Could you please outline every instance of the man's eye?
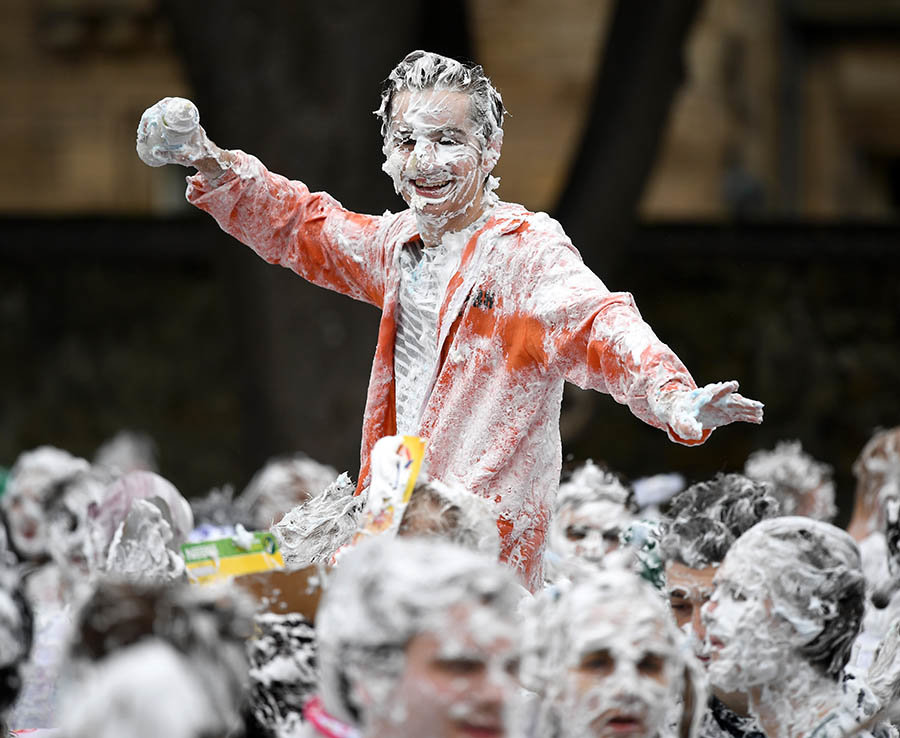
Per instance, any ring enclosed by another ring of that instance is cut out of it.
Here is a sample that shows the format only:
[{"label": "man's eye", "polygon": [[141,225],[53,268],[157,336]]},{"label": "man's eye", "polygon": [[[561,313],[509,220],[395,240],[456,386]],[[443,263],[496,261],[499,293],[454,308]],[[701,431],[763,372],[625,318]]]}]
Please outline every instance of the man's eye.
[{"label": "man's eye", "polygon": [[582,540],[587,536],[587,531],[584,527],[576,526],[568,526],[565,531],[565,534],[568,540],[575,541]]},{"label": "man's eye", "polygon": [[614,543],[618,544],[619,540],[619,533],[615,530],[610,531],[603,532],[603,540],[609,543]]},{"label": "man's eye", "polygon": [[580,668],[586,670],[604,673],[610,672],[614,669],[615,665],[613,657],[609,652],[604,650],[589,654],[581,660]]},{"label": "man's eye", "polygon": [[676,612],[682,613],[686,613],[692,611],[692,607],[689,603],[681,601],[673,601],[670,605],[672,610]]},{"label": "man's eye", "polygon": [[440,669],[447,673],[463,676],[477,673],[483,666],[482,662],[476,659],[466,658],[457,658],[455,659],[441,659],[437,662]]},{"label": "man's eye", "polygon": [[439,140],[439,144],[443,146],[456,146],[461,145],[461,142],[450,138],[444,137]]},{"label": "man's eye", "polygon": [[646,676],[656,676],[662,673],[664,666],[664,659],[660,656],[656,654],[646,654],[637,665],[638,672]]}]

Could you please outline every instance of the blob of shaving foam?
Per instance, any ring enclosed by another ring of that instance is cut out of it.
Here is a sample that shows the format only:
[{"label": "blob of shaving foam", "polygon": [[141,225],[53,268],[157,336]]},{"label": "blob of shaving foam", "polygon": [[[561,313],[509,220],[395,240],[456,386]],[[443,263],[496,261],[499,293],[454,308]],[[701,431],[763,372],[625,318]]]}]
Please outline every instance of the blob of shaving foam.
[{"label": "blob of shaving foam", "polygon": [[167,143],[174,144],[186,141],[199,125],[199,111],[192,101],[184,98],[169,98],[162,117],[162,128],[163,136]]},{"label": "blob of shaving foam", "polygon": [[191,101],[183,98],[168,97],[162,99],[144,112],[137,130],[136,147],[138,155],[145,164],[154,167],[158,167],[175,162],[174,154],[187,144],[199,127],[199,111]]},{"label": "blob of shaving foam", "polygon": [[366,537],[383,533],[396,534],[404,511],[408,503],[417,479],[421,473],[426,445],[424,440],[415,436],[387,436],[376,442],[371,454],[371,479],[361,529],[354,538],[353,545]]}]

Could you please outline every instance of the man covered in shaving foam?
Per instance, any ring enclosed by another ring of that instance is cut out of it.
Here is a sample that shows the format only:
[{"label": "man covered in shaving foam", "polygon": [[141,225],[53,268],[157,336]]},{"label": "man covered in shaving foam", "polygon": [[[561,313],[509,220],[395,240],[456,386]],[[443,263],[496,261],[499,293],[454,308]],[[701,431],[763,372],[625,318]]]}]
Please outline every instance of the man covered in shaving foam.
[{"label": "man covered in shaving foam", "polygon": [[412,433],[428,440],[426,461],[432,477],[463,487],[496,503],[503,558],[518,568],[532,589],[541,583],[541,554],[561,465],[559,415],[564,380],[610,394],[645,422],[665,430],[674,442],[701,444],[713,428],[737,421],[762,422],[762,405],[737,394],[737,382],[715,383],[699,389],[682,363],[642,319],[629,293],[611,292],[585,265],[557,221],[497,198],[491,173],[500,156],[504,110],[500,95],[480,68],[421,50],[405,56],[386,80],[379,110],[384,138],[385,168],[409,209],[374,217],[351,212],[325,193],[312,193],[305,184],[269,172],[259,160],[241,151],[225,151],[211,142],[199,124],[197,109],[187,100],[167,97],[145,112],[136,136],[139,156],[152,166],[174,163],[196,167],[200,173],[189,179],[187,198],[268,262],[288,267],[309,281],[379,307],[382,315],[363,423],[359,492],[368,488],[370,450],[379,437]]}]

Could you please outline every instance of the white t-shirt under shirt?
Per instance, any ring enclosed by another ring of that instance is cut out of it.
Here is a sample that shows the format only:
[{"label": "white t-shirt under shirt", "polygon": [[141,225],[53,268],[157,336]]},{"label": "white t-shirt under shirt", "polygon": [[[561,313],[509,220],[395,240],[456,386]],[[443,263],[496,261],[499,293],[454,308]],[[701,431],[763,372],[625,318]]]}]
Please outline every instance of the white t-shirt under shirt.
[{"label": "white t-shirt under shirt", "polygon": [[463,250],[470,237],[487,219],[487,212],[483,217],[460,232],[446,234],[439,245],[426,248],[421,241],[406,244],[400,255],[401,276],[396,337],[394,351],[394,369],[396,388],[397,434],[402,435],[416,435],[423,411],[436,379],[440,348],[438,344],[438,319],[442,303],[452,276],[458,270]]}]

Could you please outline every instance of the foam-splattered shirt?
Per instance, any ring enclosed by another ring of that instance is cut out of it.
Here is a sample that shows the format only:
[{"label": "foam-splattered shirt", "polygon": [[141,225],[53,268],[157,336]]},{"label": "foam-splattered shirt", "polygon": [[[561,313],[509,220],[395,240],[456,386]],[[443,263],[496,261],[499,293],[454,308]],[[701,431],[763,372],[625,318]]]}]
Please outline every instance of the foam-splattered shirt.
[{"label": "foam-splattered shirt", "polygon": [[[448,484],[462,486],[494,503],[503,559],[518,569],[532,592],[542,585],[542,552],[561,466],[559,419],[564,381],[610,394],[644,422],[667,431],[671,439],[689,445],[668,428],[662,414],[667,393],[697,387],[684,365],[642,319],[630,293],[612,292],[586,266],[558,223],[543,213],[531,213],[518,204],[498,202],[486,223],[467,240],[457,268],[441,298],[436,329],[437,375],[414,433],[428,440],[425,461],[430,475]],[[304,184],[269,172],[256,158],[238,151],[232,169],[211,185],[201,174],[189,179],[188,200],[214,216],[223,229],[255,250],[266,261],[287,267],[313,283],[375,305],[382,313],[363,421],[359,493],[369,486],[369,452],[380,437],[397,434],[395,353],[401,273],[400,256],[404,246],[420,238],[412,211],[374,216],[350,212],[326,193],[311,193]]]}]

